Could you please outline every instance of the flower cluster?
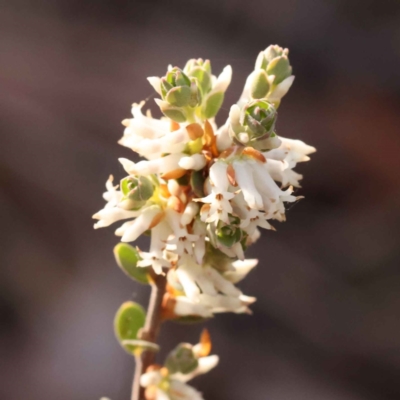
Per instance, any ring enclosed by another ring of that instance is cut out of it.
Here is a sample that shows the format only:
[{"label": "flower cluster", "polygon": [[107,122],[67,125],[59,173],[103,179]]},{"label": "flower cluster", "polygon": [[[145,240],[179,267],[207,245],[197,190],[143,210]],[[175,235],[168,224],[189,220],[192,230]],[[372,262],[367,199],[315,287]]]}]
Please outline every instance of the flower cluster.
[{"label": "flower cluster", "polygon": [[[287,50],[277,46],[270,46],[258,56],[254,70],[249,76],[239,101],[231,107],[227,121],[218,129],[214,119],[221,106],[232,76],[231,66],[226,66],[218,78],[212,74],[210,61],[199,59],[189,60],[183,69],[169,67],[165,76],[147,78],[160,97],[155,100],[164,116],[154,119],[149,112],[143,113],[144,102],[132,105],[133,118],[124,120],[125,132],[119,143],[139,154],[144,159],[136,163],[123,157],[119,160],[128,175],[114,186],[112,175],[106,183],[105,207],[93,216],[97,221],[94,228],[105,227],[119,221],[125,221],[115,232],[122,242],[133,242],[142,234],[150,234],[150,247],[148,251],[138,250],[137,268],[148,268],[152,273],[166,275],[167,287],[163,303],[163,319],[174,319],[193,317],[207,318],[221,312],[250,313],[249,306],[256,299],[245,295],[235,285],[257,264],[257,260],[245,259],[244,251],[261,236],[259,228],[274,230],[273,222],[285,220],[285,204],[294,202],[301,198],[294,195],[294,188],[300,187],[302,176],[293,170],[299,162],[307,161],[315,149],[299,140],[286,139],[276,133],[277,109],[294,80]],[[144,375],[142,384],[158,393],[149,399],[178,398],[172,394],[176,390],[184,393],[180,398],[201,398],[173,375],[160,369]]]}]

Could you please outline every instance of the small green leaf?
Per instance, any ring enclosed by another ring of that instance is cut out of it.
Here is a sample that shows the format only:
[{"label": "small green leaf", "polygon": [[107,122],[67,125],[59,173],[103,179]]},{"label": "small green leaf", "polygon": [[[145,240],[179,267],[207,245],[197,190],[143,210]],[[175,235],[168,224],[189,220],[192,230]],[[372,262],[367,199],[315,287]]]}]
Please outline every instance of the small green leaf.
[{"label": "small green leaf", "polygon": [[212,118],[217,114],[223,102],[224,98],[224,93],[222,92],[218,92],[211,94],[205,99],[205,103],[203,107],[202,112],[203,116],[207,119]]},{"label": "small green leaf", "polygon": [[114,328],[116,336],[119,341],[121,345],[128,353],[132,354],[136,351],[142,348],[139,346],[128,344],[123,344],[122,341],[136,340],[139,330],[143,327],[145,323],[146,315],[144,310],[139,304],[129,301],[122,304],[116,314],[114,321]]},{"label": "small green leaf", "polygon": [[150,271],[149,267],[138,267],[136,263],[140,260],[140,256],[138,250],[132,246],[126,243],[118,243],[114,248],[114,254],[116,261],[118,265],[123,271],[126,275],[133,279],[142,284],[148,284],[149,282],[148,276]]}]

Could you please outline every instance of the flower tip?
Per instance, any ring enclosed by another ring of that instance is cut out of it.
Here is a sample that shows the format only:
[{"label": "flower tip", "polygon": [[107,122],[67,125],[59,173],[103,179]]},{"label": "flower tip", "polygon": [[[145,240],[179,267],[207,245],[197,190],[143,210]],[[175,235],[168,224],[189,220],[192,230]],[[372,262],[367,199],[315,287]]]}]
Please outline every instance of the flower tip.
[{"label": "flower tip", "polygon": [[147,79],[150,84],[158,94],[161,94],[161,88],[160,84],[161,80],[159,77],[148,77]]}]

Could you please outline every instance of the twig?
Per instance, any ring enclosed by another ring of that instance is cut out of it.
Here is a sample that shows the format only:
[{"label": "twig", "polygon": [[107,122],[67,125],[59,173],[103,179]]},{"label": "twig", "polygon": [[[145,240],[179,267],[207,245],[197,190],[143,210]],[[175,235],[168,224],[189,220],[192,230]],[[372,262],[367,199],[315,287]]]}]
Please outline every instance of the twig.
[{"label": "twig", "polygon": [[[153,282],[151,285],[151,292],[145,325],[141,332],[140,339],[155,343],[160,329],[161,321],[161,309],[163,297],[166,289],[166,280],[165,276],[159,275],[155,275],[153,278]],[[155,356],[155,352],[151,350],[143,351],[141,355],[136,357],[136,363],[132,389],[131,400],[145,400],[144,393],[144,388],[140,386],[140,378],[147,368],[154,363]]]}]

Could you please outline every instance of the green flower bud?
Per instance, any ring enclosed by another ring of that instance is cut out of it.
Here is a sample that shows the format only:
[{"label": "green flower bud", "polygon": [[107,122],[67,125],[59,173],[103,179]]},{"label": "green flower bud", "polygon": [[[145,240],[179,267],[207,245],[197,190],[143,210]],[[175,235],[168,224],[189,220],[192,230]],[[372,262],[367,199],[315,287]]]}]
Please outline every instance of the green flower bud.
[{"label": "green flower bud", "polygon": [[[225,246],[229,248],[233,246],[233,245],[241,240],[244,234],[242,230],[236,226],[232,225],[224,225],[217,228],[216,233],[216,237],[219,242],[220,243]],[[221,223],[217,225],[222,225]]]},{"label": "green flower bud", "polygon": [[211,65],[209,60],[195,59],[190,59],[187,63],[184,68],[184,72],[190,77],[196,78],[199,85],[201,89],[203,95],[207,94],[211,89],[212,85],[211,72]]},{"label": "green flower bud", "polygon": [[[195,107],[201,103],[201,96],[196,79],[195,78],[191,79],[181,70],[176,67],[169,71],[165,77],[161,78],[160,86],[162,98],[172,106],[177,107],[188,107],[186,106]],[[165,110],[161,110],[165,113]]]},{"label": "green flower bud", "polygon": [[121,182],[121,190],[124,196],[124,200],[122,201],[122,205],[126,208],[136,210],[141,208],[146,204],[147,200],[151,198],[154,192],[154,186],[150,179],[143,176],[135,177],[130,176],[125,178]]},{"label": "green flower bud", "polygon": [[250,140],[258,139],[267,135],[270,136],[274,132],[277,115],[276,110],[272,104],[266,101],[262,100],[257,100],[248,103],[243,109],[241,115],[240,122],[242,126],[246,127],[246,131],[250,136]]},{"label": "green flower bud", "polygon": [[[271,89],[280,83],[287,78],[292,75],[292,69],[288,58],[289,50],[281,47],[277,45],[271,45],[265,50],[261,52],[257,58],[255,65],[255,71],[262,70],[266,72],[267,76],[275,76],[274,80],[268,79],[267,81],[271,87],[269,88]],[[253,95],[253,88],[256,84],[253,79],[252,86],[252,98],[263,98],[258,96],[261,90],[254,93],[257,95]],[[261,79],[265,79],[264,75]],[[255,77],[259,79],[259,76]]]},{"label": "green flower bud", "polygon": [[276,109],[273,104],[265,100],[254,100],[246,104],[241,111],[238,106],[232,106],[229,117],[230,121],[230,135],[235,142],[240,145],[249,146],[261,151],[265,151],[279,146],[280,142],[275,133],[275,125],[277,117]]},{"label": "green flower bud", "polygon": [[184,343],[180,343],[174,350],[170,352],[165,362],[165,367],[169,370],[170,374],[178,373],[187,374],[195,370],[198,366],[198,361],[194,354],[192,349],[192,345]]}]

